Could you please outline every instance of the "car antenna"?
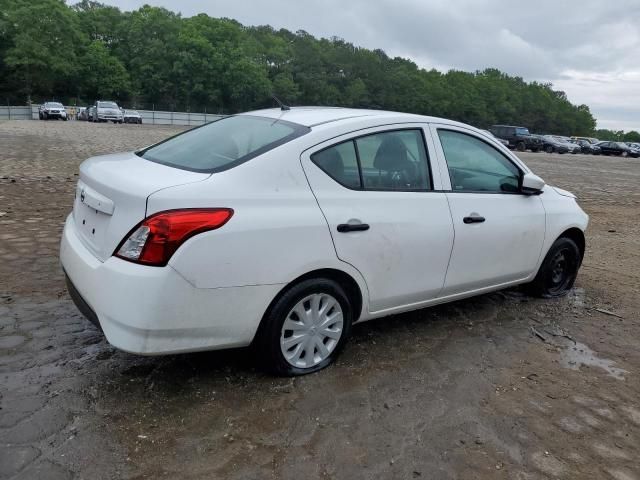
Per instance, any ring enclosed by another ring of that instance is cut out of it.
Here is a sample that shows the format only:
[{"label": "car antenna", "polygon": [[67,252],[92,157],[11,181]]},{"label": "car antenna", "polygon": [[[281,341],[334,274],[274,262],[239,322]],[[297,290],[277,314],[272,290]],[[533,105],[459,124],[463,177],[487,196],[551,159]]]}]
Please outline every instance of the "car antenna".
[{"label": "car antenna", "polygon": [[272,94],[272,98],[277,102],[280,107],[280,108],[282,111],[286,111],[290,110],[290,107],[285,104],[274,94]]}]

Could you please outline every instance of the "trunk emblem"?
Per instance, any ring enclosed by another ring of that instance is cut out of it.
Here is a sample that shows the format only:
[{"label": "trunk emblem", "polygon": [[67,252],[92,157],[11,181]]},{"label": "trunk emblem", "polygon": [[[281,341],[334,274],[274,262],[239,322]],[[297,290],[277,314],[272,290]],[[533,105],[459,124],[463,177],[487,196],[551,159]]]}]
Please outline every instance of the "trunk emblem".
[{"label": "trunk emblem", "polygon": [[82,203],[84,203],[85,197],[85,191],[86,190],[82,189],[80,195],[80,199]]}]

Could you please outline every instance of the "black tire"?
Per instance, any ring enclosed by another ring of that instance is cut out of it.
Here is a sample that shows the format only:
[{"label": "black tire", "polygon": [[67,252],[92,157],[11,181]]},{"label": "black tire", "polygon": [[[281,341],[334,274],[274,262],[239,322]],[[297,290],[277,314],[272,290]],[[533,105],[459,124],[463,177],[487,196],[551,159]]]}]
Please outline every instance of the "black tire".
[{"label": "black tire", "polygon": [[40,111],[38,115],[39,116],[39,120],[43,120],[43,115]]},{"label": "black tire", "polygon": [[516,145],[516,150],[521,151],[519,152],[523,152],[526,150],[526,146],[524,142],[518,142]]},{"label": "black tire", "polygon": [[625,158],[629,156],[629,153],[626,151],[622,151],[621,154],[622,157]]},{"label": "black tire", "polygon": [[[351,303],[343,288],[333,280],[325,278],[310,278],[297,283],[286,290],[273,302],[264,316],[253,344],[257,359],[261,367],[274,374],[281,376],[297,376],[312,373],[320,370],[331,364],[339,354],[349,337],[353,316],[353,311]],[[343,316],[342,335],[330,355],[318,364],[308,368],[300,368],[289,363],[285,358],[281,350],[280,341],[284,322],[295,305],[306,297],[318,293],[325,293],[330,295],[339,302]]]},{"label": "black tire", "polygon": [[555,151],[554,150],[553,146],[549,145],[545,147],[545,151],[550,154],[551,154]]},{"label": "black tire", "polygon": [[43,113],[43,118],[44,120],[48,120],[49,118],[48,114],[47,113]]},{"label": "black tire", "polygon": [[66,121],[69,119],[67,117],[63,117],[63,120]]},{"label": "black tire", "polygon": [[526,285],[526,290],[532,295],[544,298],[554,298],[564,296],[570,291],[573,286],[582,261],[582,255],[579,248],[574,241],[566,237],[561,237],[554,242],[546,256],[536,276],[532,282]]}]

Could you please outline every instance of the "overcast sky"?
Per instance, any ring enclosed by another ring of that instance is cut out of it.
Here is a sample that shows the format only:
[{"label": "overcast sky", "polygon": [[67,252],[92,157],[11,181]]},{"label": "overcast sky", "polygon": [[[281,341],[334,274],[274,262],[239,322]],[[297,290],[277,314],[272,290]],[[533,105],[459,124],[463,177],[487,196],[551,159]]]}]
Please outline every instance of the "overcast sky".
[{"label": "overcast sky", "polygon": [[422,67],[446,71],[451,68],[470,71],[493,67],[528,80],[551,81],[557,89],[564,90],[573,103],[589,105],[601,128],[640,130],[640,0],[540,0],[523,2],[515,0],[209,0],[102,0],[125,10],[136,9],[146,3],[167,8],[188,17],[203,12],[211,16],[233,18],[246,25],[269,25],[294,31],[302,29],[316,36],[327,37],[338,36],[359,46],[382,49],[389,55],[410,58]]}]

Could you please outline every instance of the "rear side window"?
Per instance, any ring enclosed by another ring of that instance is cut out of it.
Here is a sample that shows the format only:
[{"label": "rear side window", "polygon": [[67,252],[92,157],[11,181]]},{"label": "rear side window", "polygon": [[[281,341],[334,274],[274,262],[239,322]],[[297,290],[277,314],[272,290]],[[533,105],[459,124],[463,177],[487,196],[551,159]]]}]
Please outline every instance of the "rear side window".
[{"label": "rear side window", "polygon": [[349,188],[361,189],[361,182],[356,153],[355,146],[353,141],[349,141],[326,149],[317,153],[312,156],[312,161],[331,177],[341,184]]},{"label": "rear side window", "polygon": [[326,173],[345,187],[354,189],[400,191],[425,191],[431,189],[431,179],[427,154],[421,130],[412,129],[384,132],[363,136],[328,148],[316,153],[311,156],[312,161]]},{"label": "rear side window", "polygon": [[178,135],[136,153],[141,157],[154,162],[186,170],[210,173],[229,169],[307,133],[310,128],[294,123],[270,118],[239,115],[224,118]]}]

